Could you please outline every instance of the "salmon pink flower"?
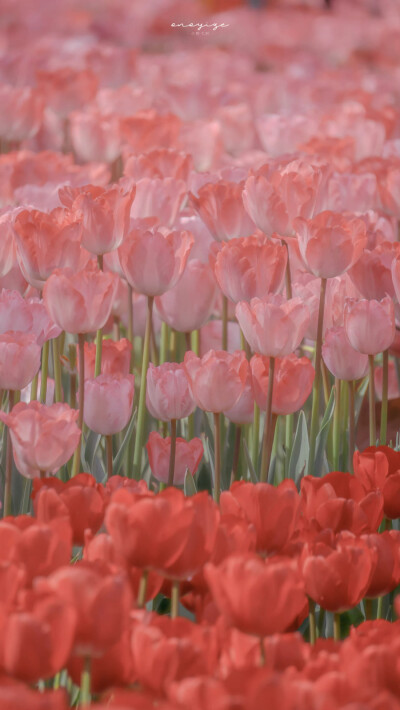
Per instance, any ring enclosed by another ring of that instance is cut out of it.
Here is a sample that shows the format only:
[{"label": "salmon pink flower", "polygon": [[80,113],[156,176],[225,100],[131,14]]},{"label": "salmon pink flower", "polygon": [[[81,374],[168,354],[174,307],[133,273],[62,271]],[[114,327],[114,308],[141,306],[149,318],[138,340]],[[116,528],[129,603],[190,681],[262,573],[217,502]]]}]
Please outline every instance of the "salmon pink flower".
[{"label": "salmon pink flower", "polygon": [[194,239],[190,233],[185,231],[181,232],[176,231],[165,234],[155,229],[144,231],[138,229],[131,232],[119,248],[118,252],[121,265],[128,283],[139,293],[149,296],[158,296],[164,293],[175,285],[183,273]]},{"label": "salmon pink flower", "polygon": [[225,351],[217,351],[211,350],[200,359],[192,352],[186,352],[184,359],[184,366],[194,400],[201,409],[215,413],[220,413],[233,407],[244,390],[248,372],[248,364],[244,351],[237,351],[232,354]]},{"label": "salmon pink flower", "polygon": [[121,152],[121,140],[119,128],[119,118],[114,115],[103,115],[100,111],[92,109],[80,112],[72,112],[69,117],[70,123],[70,137],[73,148],[79,161],[86,162],[98,162],[111,163],[117,159]]},{"label": "salmon pink flower", "polygon": [[[187,441],[184,438],[176,437],[176,448],[174,466],[173,485],[183,485],[187,470],[193,476],[197,470],[203,455],[203,445],[201,439],[197,438]],[[155,431],[150,433],[146,447],[148,454],[150,468],[154,477],[159,481],[164,483],[168,483],[171,445],[171,436],[164,439]]]},{"label": "salmon pink flower", "polygon": [[[108,339],[103,340],[102,347],[102,353],[101,374],[110,375],[128,375],[129,373],[132,348],[132,344],[125,338],[116,341]],[[94,379],[96,349],[96,344],[85,342],[84,349],[84,360],[85,378]]]},{"label": "salmon pink flower", "polygon": [[361,353],[368,355],[375,355],[389,348],[393,342],[395,337],[395,317],[393,300],[388,296],[379,301],[362,299],[358,300],[354,299],[347,299],[345,303],[344,318],[344,325],[347,337],[352,347]]},{"label": "salmon pink flower", "polygon": [[15,405],[9,414],[0,413],[0,419],[9,427],[13,448],[15,463],[20,473],[27,478],[39,477],[41,472],[50,473],[56,473],[71,457],[78,443],[80,436],[80,431],[76,424],[79,411],[71,409],[67,404],[58,403],[48,407],[36,401],[32,401],[28,404],[21,402]]},{"label": "salmon pink flower", "polygon": [[242,196],[245,207],[249,215],[260,230],[270,237],[276,232],[281,235],[288,235],[292,232],[286,207],[282,199],[270,181],[264,175],[258,175],[247,178]]},{"label": "salmon pink flower", "polygon": [[200,188],[197,197],[190,192],[190,196],[192,204],[216,241],[226,241],[234,238],[250,236],[255,230],[255,225],[243,206],[242,195],[242,186],[238,184],[220,180],[217,184],[209,183]]},{"label": "salmon pink flower", "polygon": [[89,190],[82,189],[80,193],[73,202],[73,210],[82,215],[82,244],[89,252],[100,255],[118,248],[129,231],[130,225],[130,210],[135,197],[135,187],[125,193],[119,186],[114,186],[106,190],[102,190],[100,194],[94,194]]},{"label": "salmon pink flower", "polygon": [[365,249],[357,263],[348,271],[350,278],[364,298],[379,300],[388,295],[392,298],[396,297],[395,289],[392,277],[391,267],[395,259],[400,257],[400,244],[397,242],[383,242],[371,250]]},{"label": "salmon pink flower", "polygon": [[280,293],[284,282],[287,259],[287,248],[276,241],[271,241],[261,237],[249,236],[249,237],[236,239],[223,243],[216,256],[214,270],[217,281],[224,295],[235,303],[242,301],[250,301],[253,297],[262,298],[271,293]]},{"label": "salmon pink flower", "polygon": [[48,214],[37,210],[24,210],[17,215],[14,222],[18,258],[22,273],[28,282],[37,289],[42,290],[45,282],[56,268],[68,267],[76,271],[87,263],[89,255],[81,249],[82,221],[79,216],[63,208],[56,208]]},{"label": "salmon pink flower", "polygon": [[69,333],[87,333],[96,331],[104,326],[110,315],[114,296],[117,286],[117,278],[110,272],[103,272],[92,266],[89,266],[85,269],[74,273],[72,268],[56,269],[47,281],[43,291],[43,299],[50,316],[57,325]]},{"label": "salmon pink flower", "polygon": [[326,330],[325,339],[322,348],[322,356],[325,363],[330,372],[337,378],[341,380],[356,380],[365,377],[368,372],[368,356],[353,348],[348,338],[344,327],[337,327]]},{"label": "salmon pink flower", "polygon": [[155,418],[163,421],[167,421],[184,418],[190,415],[195,409],[195,404],[190,390],[189,383],[183,364],[173,363],[168,362],[156,367],[150,362],[147,372],[146,405],[151,415]]},{"label": "salmon pink flower", "polygon": [[[279,415],[286,415],[291,414],[302,408],[311,393],[315,374],[314,368],[309,359],[305,357],[299,358],[292,354],[281,359],[277,358],[275,363],[274,384],[272,399],[272,413]],[[269,376],[269,359],[255,354],[251,359],[250,364],[255,401],[262,411],[266,411]]]},{"label": "salmon pink flower", "polygon": [[44,70],[41,69],[36,72],[36,78],[39,89],[45,99],[46,104],[62,118],[67,118],[72,111],[79,109],[86,105],[95,98],[98,86],[98,82],[95,73],[89,69],[77,69],[70,66],[65,66],[54,69]]},{"label": "salmon pink flower", "polygon": [[85,380],[85,390],[83,418],[85,423],[93,432],[108,436],[120,432],[128,424],[132,411],[134,391],[134,375],[109,375],[103,374],[93,379]]},{"label": "salmon pink flower", "polygon": [[326,279],[341,275],[356,263],[360,257],[367,243],[366,226],[363,220],[352,215],[344,215],[326,211],[319,214],[314,218],[307,220],[299,217],[294,221],[294,226],[297,233],[301,255],[309,271],[318,277]]},{"label": "salmon pink flower", "polygon": [[40,366],[40,360],[41,348],[34,333],[26,333],[18,331],[9,331],[0,335],[0,389],[16,390],[20,390],[27,386],[33,379],[39,370]]},{"label": "salmon pink flower", "polygon": [[206,323],[212,312],[217,294],[217,286],[210,267],[196,259],[188,261],[182,275],[177,284],[155,300],[155,306],[162,320],[176,331],[187,333],[200,328]]},{"label": "salmon pink flower", "polygon": [[290,354],[300,345],[309,323],[310,316],[308,308],[303,304],[300,298],[286,300],[283,296],[271,294],[262,299],[254,298],[249,302],[239,302],[236,307],[236,316],[243,333],[252,350],[265,356],[272,357],[283,357]]},{"label": "salmon pink flower", "polygon": [[28,139],[37,133],[43,118],[43,114],[44,104],[43,99],[38,90],[27,86],[17,87],[1,83],[0,92],[0,101],[2,108],[0,120],[0,135],[4,141],[22,141]]}]

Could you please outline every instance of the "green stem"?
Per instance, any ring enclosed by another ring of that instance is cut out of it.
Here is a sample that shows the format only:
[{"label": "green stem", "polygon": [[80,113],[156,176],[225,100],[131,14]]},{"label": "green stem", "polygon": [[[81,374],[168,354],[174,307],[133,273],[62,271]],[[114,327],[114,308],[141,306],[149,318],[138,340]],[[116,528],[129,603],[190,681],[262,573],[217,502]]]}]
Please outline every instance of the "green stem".
[{"label": "green stem", "polygon": [[270,444],[272,424],[272,403],[274,382],[275,364],[275,357],[269,357],[269,370],[268,383],[267,398],[264,429],[261,466],[261,473],[260,478],[261,482],[267,482],[271,456],[273,439]]},{"label": "green stem", "polygon": [[383,617],[383,596],[380,596],[378,599],[377,604],[377,608],[376,619],[382,619]]},{"label": "green stem", "polygon": [[365,618],[367,620],[372,620],[373,616],[373,600],[369,598],[365,598],[364,600]]},{"label": "green stem", "polygon": [[144,432],[146,409],[145,403],[146,401],[146,378],[149,361],[150,345],[150,341],[152,326],[152,316],[154,297],[149,295],[147,305],[147,316],[146,327],[143,350],[140,389],[138,415],[134,453],[134,477],[140,479],[140,465],[142,454],[142,443]]},{"label": "green stem", "polygon": [[333,470],[338,472],[339,468],[339,458],[340,436],[340,422],[341,402],[340,391],[341,381],[337,378],[335,378],[335,407],[334,411],[333,432]]},{"label": "green stem", "polygon": [[252,430],[252,460],[255,472],[258,470],[259,441],[260,417],[260,409],[254,401],[254,416]]},{"label": "green stem", "polygon": [[75,344],[70,344],[68,349],[69,357],[69,364],[71,369],[70,384],[70,408],[76,408],[76,385],[77,381],[76,372],[76,348]]},{"label": "green stem", "polygon": [[232,465],[231,482],[238,480],[238,469],[240,457],[241,439],[242,432],[242,428],[240,425],[236,425],[234,445],[233,458]]},{"label": "green stem", "polygon": [[148,579],[148,570],[143,570],[139,585],[137,603],[138,609],[144,608],[145,604],[147,587]]},{"label": "green stem", "polygon": [[134,325],[133,302],[133,291],[132,286],[128,285],[128,305],[127,309],[128,319],[127,335],[128,339],[132,346],[131,355],[130,369],[130,373],[133,373],[134,369]]},{"label": "green stem", "polygon": [[43,344],[42,351],[41,378],[40,397],[40,402],[44,405],[46,401],[47,387],[48,370],[49,354],[49,341],[47,341]]},{"label": "green stem", "polygon": [[37,372],[33,379],[31,385],[30,397],[30,401],[32,401],[37,400],[38,388],[38,374]]},{"label": "green stem", "polygon": [[355,449],[355,384],[354,380],[348,382],[349,398],[349,468],[350,472],[353,472],[353,457]]},{"label": "green stem", "polygon": [[341,639],[340,617],[340,613],[336,612],[334,613],[333,622],[333,637],[335,641],[340,641]]},{"label": "green stem", "polygon": [[199,330],[195,330],[191,332],[191,348],[194,353],[198,356],[199,356],[200,350],[200,334]]},{"label": "green stem", "polygon": [[220,429],[221,431],[220,413],[214,413],[214,460],[215,478],[214,499],[218,505],[220,499],[221,477],[221,448]]},{"label": "green stem", "polygon": [[308,474],[310,475],[313,473],[314,465],[316,442],[319,424],[319,406],[320,396],[321,374],[321,361],[322,343],[325,299],[327,283],[327,279],[321,278],[321,285],[319,306],[315,360],[315,375],[313,387],[313,395],[311,420],[310,443],[309,455]]},{"label": "green stem", "polygon": [[102,329],[98,329],[96,333],[96,350],[95,365],[94,378],[98,377],[101,373],[102,353]]},{"label": "green stem", "polygon": [[222,350],[228,350],[228,301],[227,297],[223,295],[222,300]]},{"label": "green stem", "polygon": [[168,482],[168,486],[173,486],[174,480],[175,465],[176,443],[177,427],[177,423],[176,419],[172,419],[170,424],[171,428],[171,443],[169,465]]},{"label": "green stem", "polygon": [[[12,483],[12,465],[13,461],[12,444],[10,430],[8,427],[7,432],[7,447],[6,451],[5,474],[4,504],[4,517],[12,515],[12,499],[11,495]],[[12,409],[14,404],[14,390],[9,390],[9,413]]]},{"label": "green stem", "polygon": [[107,463],[107,477],[110,478],[113,474],[113,439],[111,433],[110,435],[106,435],[106,441]]},{"label": "green stem", "polygon": [[168,351],[168,325],[163,321],[161,326],[160,349],[160,365],[167,361]]},{"label": "green stem", "polygon": [[285,477],[288,477],[290,459],[290,455],[292,448],[293,441],[294,419],[294,414],[290,414],[285,417]]},{"label": "green stem", "polygon": [[83,706],[87,705],[91,703],[91,660],[88,655],[84,660],[84,667],[82,671],[81,677],[80,696],[80,705]]},{"label": "green stem", "polygon": [[386,445],[387,431],[388,407],[388,379],[389,357],[389,353],[387,349],[383,353],[383,364],[382,362],[383,370],[382,391],[381,414],[380,439],[380,445]]},{"label": "green stem", "polygon": [[287,243],[283,240],[281,240],[281,244],[285,246],[287,251],[287,259],[285,275],[286,298],[288,300],[292,298],[292,284],[290,264],[289,253],[289,249]]},{"label": "green stem", "polygon": [[309,630],[310,644],[315,645],[317,637],[316,617],[315,608],[315,602],[309,598]]},{"label": "green stem", "polygon": [[61,373],[60,350],[59,348],[60,344],[59,338],[55,338],[52,340],[53,360],[54,368],[55,390],[55,402],[58,403],[62,401],[62,388]]},{"label": "green stem", "polygon": [[171,594],[171,619],[174,619],[178,617],[179,602],[180,590],[180,584],[178,580],[174,580],[172,583]]},{"label": "green stem", "polygon": [[77,447],[74,454],[71,476],[72,477],[76,476],[79,472],[80,464],[80,458],[82,439],[83,420],[84,402],[84,387],[85,369],[84,352],[85,334],[78,334],[79,376],[79,413],[77,425],[81,431],[81,433]]},{"label": "green stem", "polygon": [[369,365],[369,440],[370,446],[376,446],[376,429],[375,406],[375,399],[374,376],[374,355],[368,355]]}]

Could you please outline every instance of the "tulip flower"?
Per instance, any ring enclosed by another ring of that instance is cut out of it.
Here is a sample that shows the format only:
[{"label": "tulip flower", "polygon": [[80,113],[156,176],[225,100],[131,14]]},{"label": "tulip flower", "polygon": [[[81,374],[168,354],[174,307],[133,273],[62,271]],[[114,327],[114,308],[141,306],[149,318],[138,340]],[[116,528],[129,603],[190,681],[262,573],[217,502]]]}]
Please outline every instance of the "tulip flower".
[{"label": "tulip flower", "polygon": [[176,450],[174,454],[173,466],[170,465],[171,459],[172,438],[168,437],[164,439],[156,432],[151,432],[146,447],[149,458],[149,464],[153,475],[157,480],[169,485],[183,485],[187,470],[193,477],[196,472],[203,456],[203,445],[201,439],[195,438],[189,441],[179,437],[176,438],[175,443]]}]

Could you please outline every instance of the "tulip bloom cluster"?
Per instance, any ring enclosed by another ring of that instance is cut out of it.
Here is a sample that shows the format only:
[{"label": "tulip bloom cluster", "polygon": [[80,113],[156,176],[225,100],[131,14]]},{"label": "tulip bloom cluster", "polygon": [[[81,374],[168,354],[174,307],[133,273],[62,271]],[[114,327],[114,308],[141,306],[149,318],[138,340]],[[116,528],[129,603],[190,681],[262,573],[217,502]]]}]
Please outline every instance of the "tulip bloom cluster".
[{"label": "tulip bloom cluster", "polygon": [[400,709],[399,661],[400,509],[399,399],[400,395],[400,98],[397,44],[400,22],[399,0],[286,0],[248,3],[243,0],[184,0],[99,2],[2,0],[0,30],[0,628],[0,709],[66,710],[70,707],[158,710],[373,710]]}]

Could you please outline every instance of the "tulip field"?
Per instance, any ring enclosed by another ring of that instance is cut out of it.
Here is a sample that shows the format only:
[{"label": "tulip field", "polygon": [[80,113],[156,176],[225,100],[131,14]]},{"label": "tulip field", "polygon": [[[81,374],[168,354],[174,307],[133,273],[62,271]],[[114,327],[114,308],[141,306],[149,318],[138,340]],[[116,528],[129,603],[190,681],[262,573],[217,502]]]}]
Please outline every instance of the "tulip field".
[{"label": "tulip field", "polygon": [[0,0],[0,710],[342,710],[400,710],[400,0]]}]

